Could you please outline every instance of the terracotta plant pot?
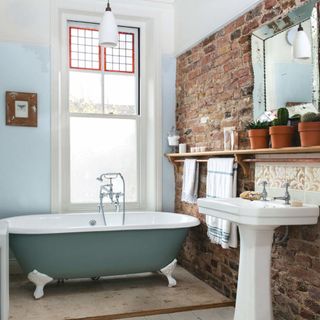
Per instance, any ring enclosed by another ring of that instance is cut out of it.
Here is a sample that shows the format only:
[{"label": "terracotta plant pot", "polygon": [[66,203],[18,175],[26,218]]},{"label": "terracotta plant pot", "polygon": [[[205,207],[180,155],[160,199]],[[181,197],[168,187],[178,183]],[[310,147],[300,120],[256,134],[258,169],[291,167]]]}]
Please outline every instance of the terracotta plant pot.
[{"label": "terracotta plant pot", "polygon": [[271,137],[271,140],[272,148],[279,148],[290,147],[293,145],[294,127],[292,126],[273,126],[269,128],[269,132]]},{"label": "terracotta plant pot", "polygon": [[300,133],[301,146],[303,147],[316,146],[320,146],[320,122],[300,122],[298,125],[299,135]]},{"label": "terracotta plant pot", "polygon": [[289,119],[289,125],[294,127],[294,133],[293,142],[293,146],[301,146],[300,140],[300,136],[298,130],[298,125],[300,121],[300,120],[293,119]]},{"label": "terracotta plant pot", "polygon": [[251,149],[261,149],[268,148],[269,144],[269,130],[267,129],[249,129],[248,132],[249,140],[250,138]]}]

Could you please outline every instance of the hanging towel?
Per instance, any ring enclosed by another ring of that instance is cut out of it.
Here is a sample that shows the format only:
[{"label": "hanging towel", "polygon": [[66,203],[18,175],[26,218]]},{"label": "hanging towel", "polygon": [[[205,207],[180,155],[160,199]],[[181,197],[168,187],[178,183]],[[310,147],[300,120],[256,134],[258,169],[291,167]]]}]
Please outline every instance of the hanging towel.
[{"label": "hanging towel", "polygon": [[199,169],[199,165],[195,159],[185,159],[184,163],[183,174],[183,178],[182,197],[181,201],[183,201],[189,203],[196,203],[197,199],[198,191]]},{"label": "hanging towel", "polygon": [[[212,198],[230,198],[236,196],[237,172],[237,165],[234,161],[234,158],[213,158],[208,160],[207,171],[207,197]],[[213,243],[219,244],[226,249],[230,247],[235,248],[237,247],[237,225],[229,221],[206,215],[206,221],[208,229],[208,236]]]}]

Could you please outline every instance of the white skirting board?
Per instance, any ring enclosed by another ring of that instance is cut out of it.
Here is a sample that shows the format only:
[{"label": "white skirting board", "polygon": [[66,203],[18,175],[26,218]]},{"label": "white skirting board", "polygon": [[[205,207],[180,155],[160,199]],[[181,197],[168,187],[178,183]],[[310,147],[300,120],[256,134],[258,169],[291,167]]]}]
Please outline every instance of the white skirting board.
[{"label": "white skirting board", "polygon": [[7,223],[0,221],[0,320],[8,320],[9,316],[9,239]]}]

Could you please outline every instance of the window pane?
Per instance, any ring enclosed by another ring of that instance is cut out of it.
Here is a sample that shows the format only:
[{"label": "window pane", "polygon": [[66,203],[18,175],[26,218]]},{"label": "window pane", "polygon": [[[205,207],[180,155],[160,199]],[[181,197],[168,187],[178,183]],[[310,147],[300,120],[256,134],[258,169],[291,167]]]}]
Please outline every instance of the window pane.
[{"label": "window pane", "polygon": [[[70,62],[70,68],[96,70],[100,70],[100,48],[96,38],[99,31],[77,27],[70,27],[69,30],[70,44],[69,48]],[[98,61],[98,64],[93,65],[93,61]],[[94,53],[89,55],[83,55],[86,53]],[[79,54],[83,54],[82,56]]]},{"label": "window pane", "polygon": [[[137,192],[138,188],[137,171],[137,135],[136,120],[126,119],[110,119],[70,117],[70,146],[71,144],[70,157],[71,193],[71,203],[98,203],[99,199],[99,183],[96,179],[101,173],[112,172],[119,172],[123,174],[126,184],[126,200],[129,202],[137,202]],[[115,191],[121,191],[121,184],[120,181],[115,185]]]},{"label": "window pane", "polygon": [[104,84],[105,106],[105,114],[126,115],[133,115],[137,114],[136,105],[136,80],[135,76],[131,75],[121,74],[115,74],[107,73],[104,77]]},{"label": "window pane", "polygon": [[[134,34],[130,33],[120,32],[119,35],[119,40],[118,45],[114,48],[107,48],[105,51],[105,71],[111,72],[113,71],[115,72],[134,73]],[[111,62],[115,62],[115,58],[121,62],[116,64]],[[128,62],[131,66],[128,70],[127,66]]]},{"label": "window pane", "polygon": [[97,73],[71,71],[69,74],[69,111],[75,113],[103,113],[102,109],[101,86],[101,74]]}]

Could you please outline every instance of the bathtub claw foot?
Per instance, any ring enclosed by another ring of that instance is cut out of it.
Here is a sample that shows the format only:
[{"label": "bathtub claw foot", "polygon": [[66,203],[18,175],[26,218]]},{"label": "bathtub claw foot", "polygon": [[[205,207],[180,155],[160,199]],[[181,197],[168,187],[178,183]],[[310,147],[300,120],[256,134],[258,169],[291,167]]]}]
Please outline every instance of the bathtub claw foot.
[{"label": "bathtub claw foot", "polygon": [[37,271],[36,269],[28,274],[28,279],[37,286],[36,287],[34,294],[34,298],[37,299],[39,299],[43,297],[44,295],[44,289],[45,285],[54,280],[50,277]]},{"label": "bathtub claw foot", "polygon": [[176,286],[177,282],[176,281],[173,277],[172,275],[175,269],[177,264],[177,260],[175,258],[169,265],[160,270],[161,273],[167,277],[168,283],[168,287],[172,287]]}]

